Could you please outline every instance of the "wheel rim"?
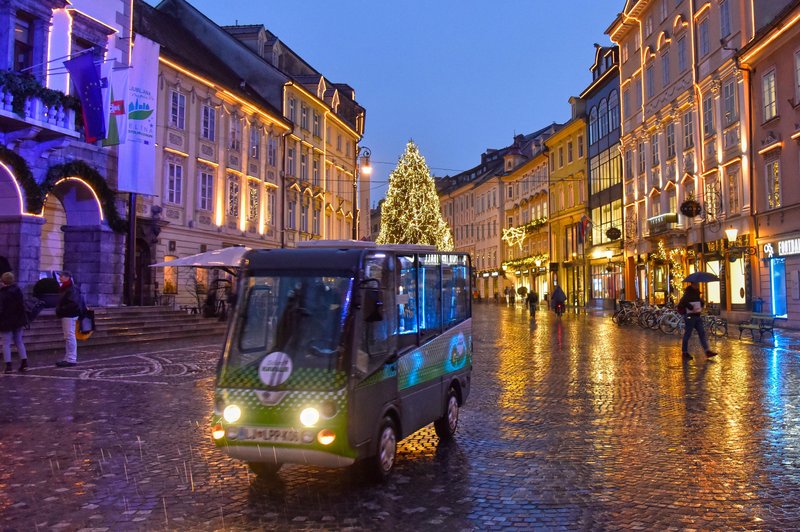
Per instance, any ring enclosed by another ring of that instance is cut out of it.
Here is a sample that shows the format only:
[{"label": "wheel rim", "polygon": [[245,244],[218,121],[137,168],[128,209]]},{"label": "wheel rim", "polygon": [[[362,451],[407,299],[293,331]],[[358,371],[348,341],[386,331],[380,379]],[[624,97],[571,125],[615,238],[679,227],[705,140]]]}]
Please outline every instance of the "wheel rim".
[{"label": "wheel rim", "polygon": [[396,437],[394,431],[389,425],[383,428],[381,435],[379,450],[379,457],[381,469],[385,472],[390,471],[394,464],[396,449]]},{"label": "wheel rim", "polygon": [[456,428],[457,428],[459,412],[458,403],[455,397],[451,396],[448,403],[448,410],[447,414],[448,418],[448,424],[451,432],[455,432]]}]

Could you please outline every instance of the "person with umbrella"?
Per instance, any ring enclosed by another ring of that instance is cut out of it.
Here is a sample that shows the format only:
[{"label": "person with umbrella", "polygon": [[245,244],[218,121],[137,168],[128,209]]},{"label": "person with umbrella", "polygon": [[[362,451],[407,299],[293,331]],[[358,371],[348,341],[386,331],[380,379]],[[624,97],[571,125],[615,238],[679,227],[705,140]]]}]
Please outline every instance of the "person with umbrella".
[{"label": "person with umbrella", "polygon": [[686,277],[683,281],[690,283],[678,304],[678,312],[684,316],[685,329],[682,341],[682,357],[686,360],[690,360],[693,358],[688,351],[688,344],[693,332],[696,328],[701,345],[705,352],[707,357],[713,357],[718,354],[711,350],[707,338],[701,314],[704,304],[699,288],[699,283],[704,282],[718,282],[719,280],[717,276],[707,272],[696,272]]}]

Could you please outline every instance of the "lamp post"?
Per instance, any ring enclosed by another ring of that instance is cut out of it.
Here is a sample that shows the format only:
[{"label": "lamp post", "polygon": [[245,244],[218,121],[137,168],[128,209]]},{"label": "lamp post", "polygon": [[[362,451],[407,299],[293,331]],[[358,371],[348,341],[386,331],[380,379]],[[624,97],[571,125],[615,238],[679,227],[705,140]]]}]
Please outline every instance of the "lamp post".
[{"label": "lamp post", "polygon": [[728,246],[728,253],[729,259],[732,263],[737,259],[743,256],[749,256],[757,254],[757,249],[753,246],[738,246],[738,230],[732,226],[724,230],[727,239],[729,243]]},{"label": "lamp post", "polygon": [[365,146],[361,146],[356,152],[356,164],[353,185],[353,214],[352,239],[358,241],[358,234],[359,212],[358,204],[359,200],[358,187],[359,179],[362,174],[367,177],[371,176],[372,168],[370,164],[371,150]]}]

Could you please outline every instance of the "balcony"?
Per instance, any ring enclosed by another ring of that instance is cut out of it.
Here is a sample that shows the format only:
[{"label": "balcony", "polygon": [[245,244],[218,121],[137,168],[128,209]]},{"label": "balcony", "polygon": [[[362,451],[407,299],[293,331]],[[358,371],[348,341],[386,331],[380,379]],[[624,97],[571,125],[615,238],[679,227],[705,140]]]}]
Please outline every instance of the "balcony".
[{"label": "balcony", "polygon": [[64,137],[81,138],[81,129],[75,124],[79,104],[76,98],[42,87],[35,79],[4,71],[0,75],[0,131],[6,134],[6,143],[15,139],[34,139],[42,141]]}]

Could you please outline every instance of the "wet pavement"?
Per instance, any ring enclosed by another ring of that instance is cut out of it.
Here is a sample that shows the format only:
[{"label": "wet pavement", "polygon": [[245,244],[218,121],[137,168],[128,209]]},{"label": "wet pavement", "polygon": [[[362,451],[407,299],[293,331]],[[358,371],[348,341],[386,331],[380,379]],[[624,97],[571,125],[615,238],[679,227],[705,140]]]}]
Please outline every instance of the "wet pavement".
[{"label": "wet pavement", "polygon": [[695,360],[683,362],[678,338],[629,326],[618,328],[605,316],[540,313],[535,324],[519,309],[483,304],[474,309],[475,361],[472,395],[463,411],[455,443],[440,447],[431,426],[402,441],[394,476],[384,485],[369,484],[351,471],[285,466],[274,481],[256,480],[244,465],[215,450],[208,429],[217,346],[199,343],[124,348],[82,358],[76,368],[54,369],[51,360],[35,360],[29,375],[0,375],[0,530],[376,530],[627,529],[725,529],[798,530],[800,508],[800,335],[778,334],[778,340],[758,343],[724,339],[713,341],[721,356],[706,360],[694,339]]}]

